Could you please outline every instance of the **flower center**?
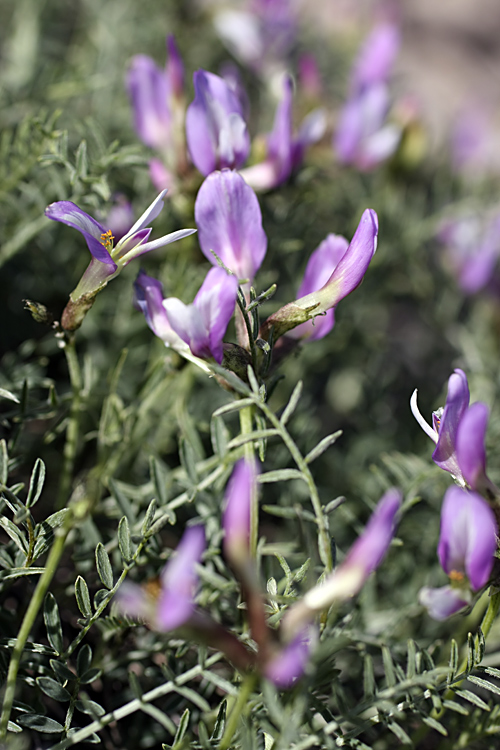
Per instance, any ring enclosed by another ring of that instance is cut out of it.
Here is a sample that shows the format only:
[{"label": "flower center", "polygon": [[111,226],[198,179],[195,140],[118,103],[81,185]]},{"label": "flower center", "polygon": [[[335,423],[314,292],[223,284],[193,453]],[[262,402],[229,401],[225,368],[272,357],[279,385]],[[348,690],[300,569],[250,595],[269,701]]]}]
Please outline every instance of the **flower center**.
[{"label": "flower center", "polygon": [[461,572],[455,570],[451,570],[453,571],[450,571],[449,576],[450,580],[457,583],[462,582],[464,579],[464,574]]},{"label": "flower center", "polygon": [[114,237],[112,234],[111,230],[108,230],[108,231],[102,234],[101,235],[100,241],[103,246],[108,250],[112,249]]}]

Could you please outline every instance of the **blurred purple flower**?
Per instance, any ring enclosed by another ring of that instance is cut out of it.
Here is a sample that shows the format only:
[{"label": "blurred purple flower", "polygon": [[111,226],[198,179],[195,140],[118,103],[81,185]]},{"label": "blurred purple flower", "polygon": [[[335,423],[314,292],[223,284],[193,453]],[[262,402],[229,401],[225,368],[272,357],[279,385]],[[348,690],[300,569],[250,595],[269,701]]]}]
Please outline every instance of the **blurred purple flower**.
[{"label": "blurred purple flower", "polygon": [[275,340],[280,336],[308,320],[324,313],[333,308],[360,284],[376,250],[378,231],[378,218],[376,212],[371,209],[366,209],[363,213],[360,222],[349,246],[326,282],[319,290],[311,292],[286,305],[268,318],[263,325],[260,334],[262,338],[266,338],[273,327]]},{"label": "blurred purple flower", "polygon": [[441,527],[438,554],[441,566],[451,579],[451,585],[440,589],[424,588],[420,593],[420,600],[435,619],[444,619],[471,602],[471,593],[480,589],[487,583],[492,571],[497,543],[498,528],[493,511],[480,495],[457,487],[450,487],[444,497],[441,515]]},{"label": "blurred purple flower", "polygon": [[276,654],[271,657],[264,666],[263,672],[265,677],[273,683],[276,687],[284,689],[292,687],[303,674],[307,665],[311,653],[317,641],[317,630],[313,627],[307,627],[298,633],[291,642],[286,645]]},{"label": "blurred purple flower", "polygon": [[288,74],[283,77],[283,95],[277,107],[272,131],[267,138],[267,153],[264,161],[246,168],[241,173],[250,186],[258,190],[268,190],[276,187],[284,182],[291,176],[292,172],[301,166],[306,148],[322,138],[326,128],[325,112],[321,109],[314,110],[304,120],[297,135],[293,136],[292,104],[293,100],[293,80]]},{"label": "blurred purple flower", "polygon": [[114,203],[107,215],[105,222],[112,234],[115,240],[119,241],[127,233],[134,222],[134,216],[131,204],[123,194],[117,194],[114,199]]},{"label": "blurred purple flower", "polygon": [[492,278],[500,253],[500,215],[491,216],[465,216],[460,218],[447,220],[441,227],[437,237],[446,248],[446,258],[463,292],[467,294],[473,294],[485,287]]},{"label": "blurred purple flower", "polygon": [[352,69],[351,80],[351,95],[357,95],[376,84],[389,82],[393,66],[401,45],[401,33],[398,25],[386,22],[376,25],[362,45]]},{"label": "blurred purple flower", "polygon": [[223,358],[223,345],[222,340],[235,308],[238,288],[238,279],[233,275],[229,275],[223,268],[218,267],[210,270],[205,279],[192,304],[186,305],[180,300],[176,298],[168,298],[164,300],[163,304],[167,313],[168,320],[173,329],[190,348],[194,355],[203,359],[212,357],[221,365]]},{"label": "blurred purple flower", "polygon": [[333,145],[339,160],[343,164],[350,164],[362,171],[368,171],[374,168],[394,154],[400,142],[402,131],[400,126],[394,123],[385,123],[390,105],[389,91],[386,84],[381,82],[371,85],[349,99],[342,110],[334,137]]},{"label": "blurred purple flower", "polygon": [[472,174],[484,174],[491,165],[493,131],[491,119],[491,115],[485,106],[469,97],[467,102],[455,116],[453,122],[450,142],[452,167],[458,172],[466,173],[468,177]]},{"label": "blurred purple flower", "polygon": [[195,99],[188,107],[186,115],[186,134],[189,151],[193,162],[199,171],[206,176],[213,171],[224,167],[237,168],[241,167],[248,157],[250,146],[250,141],[241,103],[237,95],[224,79],[214,74],[201,70],[194,72],[193,80],[195,91]]},{"label": "blurred purple flower", "polygon": [[252,507],[256,500],[257,486],[256,482],[257,476],[257,468],[254,462],[244,459],[240,459],[235,466],[227,487],[225,495],[225,505],[222,524],[224,531],[224,550],[227,557],[231,562],[240,565],[249,559],[250,531]]},{"label": "blurred purple flower", "polygon": [[159,595],[156,599],[143,588],[128,582],[123,583],[117,593],[117,606],[124,615],[146,619],[152,628],[165,632],[178,628],[187,623],[195,611],[195,596],[198,579],[196,568],[205,549],[205,533],[202,526],[192,526],[186,530],[177,548],[175,555],[168,561],[161,574]]},{"label": "blurred purple flower", "polygon": [[299,88],[309,99],[318,99],[321,97],[322,87],[321,77],[316,57],[313,53],[304,52],[299,58],[298,65]]},{"label": "blurred purple flower", "polygon": [[377,505],[364,531],[352,546],[345,559],[334,572],[327,576],[323,582],[307,592],[303,599],[293,606],[284,617],[283,626],[288,636],[294,636],[310,618],[331,606],[334,602],[347,600],[358,593],[370,575],[379,565],[387,552],[395,531],[396,516],[401,504],[401,493],[395,489],[391,489],[386,492]]},{"label": "blurred purple flower", "polygon": [[[349,248],[349,241],[340,235],[330,234],[310,256],[303,279],[298,291],[299,298],[319,290],[327,283],[338,264]],[[296,327],[288,334],[294,338],[303,338],[310,341],[321,339],[329,333],[334,325],[334,308],[327,310],[323,316],[319,316]]]},{"label": "blurred purple flower", "polygon": [[158,216],[164,205],[163,201],[166,191],[162,191],[124,236],[114,245],[111,230],[107,229],[73,203],[69,201],[61,201],[48,205],[44,214],[50,219],[63,223],[76,229],[84,236],[92,256],[91,262],[71,296],[74,301],[83,295],[96,294],[129,263],[136,258],[154,249],[164,246],[194,233],[196,229],[186,229],[177,231],[149,242],[148,239],[152,230],[145,225]]},{"label": "blurred purple flower", "polygon": [[195,203],[195,219],[198,227],[200,247],[209,261],[215,265],[217,262],[211,250],[215,253],[228,268],[240,279],[253,279],[263,260],[267,249],[267,238],[262,226],[262,216],[258,200],[253,190],[238,173],[227,169],[220,172],[214,172],[207,177],[200,188]]},{"label": "blurred purple flower", "polygon": [[491,485],[485,474],[486,465],[485,436],[488,420],[488,408],[481,402],[477,402],[469,407],[469,389],[466,375],[462,370],[456,369],[449,379],[445,407],[432,413],[432,427],[424,420],[417,406],[417,389],[413,394],[411,400],[412,413],[421,427],[437,445],[431,457],[438,466],[452,475],[459,484],[463,485],[467,482],[474,490],[483,485]]}]

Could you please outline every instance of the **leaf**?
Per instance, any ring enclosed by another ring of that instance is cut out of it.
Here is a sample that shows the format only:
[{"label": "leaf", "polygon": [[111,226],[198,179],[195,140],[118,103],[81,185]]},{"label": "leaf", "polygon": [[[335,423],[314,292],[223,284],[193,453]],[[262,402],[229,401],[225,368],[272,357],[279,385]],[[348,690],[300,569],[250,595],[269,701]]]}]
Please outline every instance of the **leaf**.
[{"label": "leaf", "polygon": [[448,700],[444,700],[442,705],[446,708],[462,715],[468,716],[470,712],[466,707],[454,701]]},{"label": "leaf", "polygon": [[226,721],[227,700],[225,698],[221,703],[217,716],[213,731],[210,739],[214,741],[220,741],[223,735],[225,727]]},{"label": "leaf", "polygon": [[6,440],[2,439],[0,442],[0,483],[3,487],[7,484],[8,476],[8,453]]},{"label": "leaf", "polygon": [[342,434],[342,430],[339,430],[334,433],[329,435],[324,438],[306,455],[305,460],[307,464],[310,464],[326,451],[331,445],[333,445]]},{"label": "leaf", "polygon": [[77,658],[77,673],[79,677],[87,672],[90,668],[92,660],[92,651],[91,647],[86,643],[79,651]]},{"label": "leaf", "polygon": [[286,406],[281,416],[280,421],[284,427],[287,423],[295,410],[297,406],[301,396],[303,387],[303,382],[299,381],[296,385]]},{"label": "leaf", "polygon": [[84,617],[89,617],[92,615],[92,611],[88,587],[83,577],[79,575],[75,582],[75,595],[78,608]]},{"label": "leaf", "polygon": [[260,475],[257,478],[258,483],[264,484],[265,483],[271,483],[296,479],[304,480],[304,476],[299,470],[291,468],[287,468],[285,469],[273,470]]},{"label": "leaf", "polygon": [[456,695],[466,700],[485,711],[490,711],[490,708],[480,697],[468,690],[457,690],[453,689]]},{"label": "leaf", "polygon": [[46,733],[61,733],[65,728],[58,722],[50,718],[36,714],[26,714],[18,717],[17,721],[21,726],[41,732]]},{"label": "leaf", "polygon": [[136,518],[134,507],[133,505],[120,488],[114,479],[109,479],[108,484],[112,495],[116,501],[122,513],[126,515],[130,523],[133,524]]},{"label": "leaf", "polygon": [[121,555],[125,562],[129,562],[132,556],[131,545],[131,539],[129,523],[127,517],[128,516],[123,516],[119,522],[118,531],[118,543]]},{"label": "leaf", "polygon": [[227,453],[227,445],[230,438],[229,432],[222,418],[218,416],[213,416],[210,424],[211,438],[212,446],[214,453],[222,457]]},{"label": "leaf", "polygon": [[35,527],[35,536],[36,540],[33,555],[33,560],[37,559],[40,556],[51,546],[54,534],[54,529],[61,526],[68,511],[69,510],[65,508],[53,514]]},{"label": "leaf", "polygon": [[153,523],[156,509],[156,501],[154,498],[150,503],[146,511],[145,517],[142,526],[142,531],[143,535],[146,535]]},{"label": "leaf", "polygon": [[218,408],[218,409],[213,412],[212,418],[216,418],[228,413],[242,409],[254,405],[254,400],[250,398],[242,398],[244,399],[237,400]]},{"label": "leaf", "polygon": [[394,687],[396,684],[396,679],[392,657],[390,651],[388,647],[384,645],[382,648],[382,655],[387,687]]},{"label": "leaf", "polygon": [[408,639],[407,646],[408,651],[407,660],[407,668],[406,675],[407,679],[411,679],[415,676],[416,672],[416,644],[412,639]]},{"label": "leaf", "polygon": [[98,679],[102,675],[102,670],[95,668],[91,668],[79,677],[80,684],[89,684],[93,682]]},{"label": "leaf", "polygon": [[95,610],[98,610],[104,602],[108,600],[108,595],[109,593],[107,589],[99,589],[94,596],[93,602]]},{"label": "leaf", "polygon": [[55,659],[50,659],[50,665],[54,673],[58,679],[60,683],[63,683],[75,679],[75,675],[64,663]]},{"label": "leaf", "polygon": [[29,508],[35,505],[39,498],[43,489],[45,479],[46,469],[44,462],[39,457],[35,463],[30,479],[30,481],[26,503],[26,507]]},{"label": "leaf", "polygon": [[100,580],[107,589],[113,588],[113,573],[108,553],[102,543],[99,542],[96,548],[95,554],[97,570]]},{"label": "leaf", "polygon": [[155,495],[161,507],[168,502],[167,483],[167,475],[165,470],[154,456],[150,456],[150,475],[153,485]]},{"label": "leaf", "polygon": [[160,709],[155,706],[148,703],[144,703],[140,705],[140,710],[153,718],[171,734],[175,734],[174,733],[176,729],[175,725],[171,719],[163,713]]},{"label": "leaf", "polygon": [[5,580],[14,579],[31,575],[40,575],[44,572],[45,568],[39,567],[34,567],[26,568],[11,568],[7,571],[0,573],[0,580],[4,581]]},{"label": "leaf", "polygon": [[66,702],[70,700],[71,696],[68,690],[67,690],[57,681],[49,677],[42,676],[36,679],[37,684],[44,693],[54,700],[61,702]]},{"label": "leaf", "polygon": [[500,687],[488,681],[473,675],[469,675],[467,678],[468,681],[478,686],[479,687],[489,691],[497,695],[500,695]]},{"label": "leaf", "polygon": [[406,744],[411,747],[413,743],[408,735],[405,731],[400,725],[395,722],[391,722],[387,724],[389,730],[393,732],[393,733],[399,740],[402,744]]},{"label": "leaf", "polygon": [[28,543],[23,534],[14,523],[5,517],[1,517],[0,520],[0,525],[12,540],[23,553],[26,554],[28,553]]},{"label": "leaf", "polygon": [[0,398],[4,398],[12,401],[19,404],[20,402],[18,398],[10,391],[6,389],[2,388],[0,388]]},{"label": "leaf", "polygon": [[453,680],[457,673],[458,667],[459,652],[458,651],[458,645],[455,639],[452,639],[451,644],[449,663],[450,671],[451,669],[451,674],[449,678],[449,682]]},{"label": "leaf", "polygon": [[433,729],[440,733],[440,734],[444,736],[448,736],[448,733],[445,727],[439,722],[435,719],[429,716],[425,717],[422,717],[423,722],[428,726]]},{"label": "leaf", "polygon": [[189,724],[190,716],[190,712],[188,708],[186,708],[179,722],[175,736],[172,748],[174,750],[176,750],[176,747],[180,744],[184,737],[186,733]]},{"label": "leaf", "polygon": [[43,615],[45,624],[47,631],[47,636],[50,644],[59,655],[63,650],[63,639],[62,628],[57,601],[52,593],[48,592],[45,598]]},{"label": "leaf", "polygon": [[99,704],[92,700],[88,699],[82,699],[76,701],[75,705],[78,710],[83,713],[89,715],[93,718],[97,718],[105,714],[105,709]]},{"label": "leaf", "polygon": [[369,698],[376,694],[376,685],[374,673],[374,667],[373,660],[370,654],[366,653],[364,657],[363,682],[365,696]]}]

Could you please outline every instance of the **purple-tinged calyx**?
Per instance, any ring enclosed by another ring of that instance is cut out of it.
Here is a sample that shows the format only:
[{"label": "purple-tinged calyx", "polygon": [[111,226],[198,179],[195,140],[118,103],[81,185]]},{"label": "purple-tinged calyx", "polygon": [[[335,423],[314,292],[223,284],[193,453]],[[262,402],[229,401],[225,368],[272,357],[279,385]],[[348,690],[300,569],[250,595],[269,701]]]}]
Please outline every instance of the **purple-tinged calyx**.
[{"label": "purple-tinged calyx", "polygon": [[[298,291],[298,298],[303,297],[320,289],[327,283],[338,264],[349,248],[349,241],[340,235],[330,234],[327,237],[311,255],[308,262],[303,279]],[[289,332],[290,336],[297,339],[318,340],[322,338],[330,332],[334,325],[334,309],[332,308],[314,319],[300,325]]]},{"label": "purple-tinged calyx", "polygon": [[484,499],[476,493],[457,487],[450,487],[445,494],[441,514],[441,526],[438,553],[441,566],[450,578],[450,585],[439,589],[425,588],[420,592],[420,600],[435,619],[444,619],[470,603],[472,599],[472,594],[487,584],[491,574],[497,545],[498,528],[493,511]]},{"label": "purple-tinged calyx", "polygon": [[257,484],[257,469],[254,461],[246,459],[240,459],[235,466],[227,487],[225,495],[225,505],[222,524],[224,531],[224,551],[226,556],[231,563],[238,567],[245,565],[250,556],[250,533],[252,509],[256,504]]},{"label": "purple-tinged calyx", "polygon": [[195,597],[198,578],[196,568],[205,549],[205,533],[202,526],[192,526],[186,530],[173,556],[163,569],[160,579],[160,589],[157,596],[153,596],[145,588],[126,582],[121,586],[117,594],[117,604],[122,613],[132,617],[144,618],[152,628],[164,632],[176,629],[188,623],[195,610]]},{"label": "purple-tinged calyx", "polygon": [[252,280],[264,259],[267,247],[267,238],[262,226],[262,216],[258,200],[253,190],[237,172],[226,170],[214,172],[207,177],[200,188],[195,203],[195,219],[197,224],[200,247],[207,259],[215,265],[217,261],[213,253],[240,279]]},{"label": "purple-tinged calyx", "polygon": [[168,298],[163,301],[169,322],[173,329],[190,348],[194,355],[203,359],[214,358],[220,365],[223,359],[223,338],[235,307],[238,289],[238,281],[236,277],[227,273],[224,269],[218,267],[210,270],[192,304],[186,305],[180,300],[176,298]]},{"label": "purple-tinged calyx", "polygon": [[195,99],[188,107],[186,115],[186,138],[191,159],[199,171],[206,176],[218,168],[240,168],[246,160],[250,149],[250,141],[241,103],[237,95],[223,78],[203,70],[199,70],[194,73],[193,79],[195,91]]},{"label": "purple-tinged calyx", "polygon": [[285,616],[283,626],[287,638],[293,638],[307,621],[336,602],[347,600],[359,592],[370,575],[379,565],[387,552],[395,532],[396,516],[401,505],[401,493],[395,489],[391,489],[386,492],[377,505],[364,531],[352,546],[345,559],[336,570],[306,594],[303,599],[293,606]]},{"label": "purple-tinged calyx", "polygon": [[324,111],[320,109],[314,110],[304,120],[297,135],[293,135],[292,105],[293,101],[293,82],[291,76],[285,75],[283,81],[283,95],[277,107],[272,131],[267,138],[267,152],[264,161],[244,169],[241,173],[247,182],[256,190],[268,190],[276,187],[284,182],[291,176],[292,172],[301,166],[306,148],[322,138],[326,128],[326,119]]},{"label": "purple-tinged calyx", "polygon": [[376,212],[371,209],[365,209],[357,229],[347,249],[324,285],[316,291],[311,292],[286,305],[268,318],[261,328],[260,336],[267,341],[272,328],[274,340],[303,323],[325,313],[329,310],[335,308],[337,304],[360,284],[376,250],[378,233],[378,220]]}]

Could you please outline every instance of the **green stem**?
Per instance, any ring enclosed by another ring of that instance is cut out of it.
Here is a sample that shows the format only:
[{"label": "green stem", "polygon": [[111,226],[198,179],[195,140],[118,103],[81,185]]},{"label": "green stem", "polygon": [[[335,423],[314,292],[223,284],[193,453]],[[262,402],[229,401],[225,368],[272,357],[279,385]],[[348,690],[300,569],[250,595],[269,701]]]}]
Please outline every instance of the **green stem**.
[{"label": "green stem", "polygon": [[[252,495],[252,500],[250,514],[250,554],[254,559],[257,553],[258,539],[258,527],[259,517],[258,496],[255,491]],[[247,435],[252,434],[253,424],[253,406],[247,406],[239,410],[240,427],[241,435]],[[254,462],[254,446],[253,441],[249,441],[244,444],[244,453],[245,459],[249,462]]]},{"label": "green stem", "polygon": [[66,506],[69,499],[78,444],[79,424],[81,407],[82,377],[75,346],[75,339],[74,334],[68,334],[64,349],[67,362],[72,390],[72,400],[66,433],[66,440],[64,448],[64,459],[60,482],[56,508],[60,509]]},{"label": "green stem", "polygon": [[269,407],[265,403],[255,400],[256,405],[262,410],[268,420],[277,430],[301,473],[308,487],[311,501],[315,515],[318,528],[318,543],[320,557],[328,573],[333,570],[333,562],[331,549],[330,536],[326,520],[323,512],[320,497],[314,479],[307,463],[293,439],[279,419]]},{"label": "green stem", "polygon": [[11,656],[7,677],[3,704],[0,722],[0,739],[5,738],[14,699],[17,676],[22,655],[25,645],[37,616],[43,604],[44,599],[50,584],[59,564],[67,537],[72,527],[72,512],[68,511],[63,526],[54,531],[55,538],[46,562],[45,568],[38,582],[23,619]]},{"label": "green stem", "polygon": [[225,729],[217,750],[229,750],[234,735],[236,731],[241,717],[246,715],[250,709],[249,700],[257,681],[257,675],[254,673],[250,673],[245,678],[240,689],[238,696],[226,723]]}]

